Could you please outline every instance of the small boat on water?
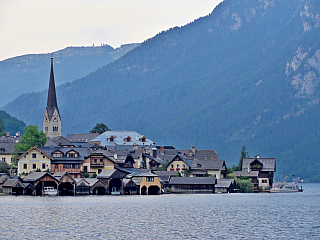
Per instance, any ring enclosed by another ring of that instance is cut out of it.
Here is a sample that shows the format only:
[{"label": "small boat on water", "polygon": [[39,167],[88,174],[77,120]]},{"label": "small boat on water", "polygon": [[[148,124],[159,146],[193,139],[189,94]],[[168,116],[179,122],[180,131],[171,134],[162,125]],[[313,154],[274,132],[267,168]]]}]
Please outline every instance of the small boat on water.
[{"label": "small boat on water", "polygon": [[302,186],[300,189],[296,182],[276,182],[273,187],[270,189],[270,193],[288,193],[297,192],[301,192],[303,191]]},{"label": "small boat on water", "polygon": [[56,189],[53,187],[44,187],[44,195],[57,195],[57,189]]}]

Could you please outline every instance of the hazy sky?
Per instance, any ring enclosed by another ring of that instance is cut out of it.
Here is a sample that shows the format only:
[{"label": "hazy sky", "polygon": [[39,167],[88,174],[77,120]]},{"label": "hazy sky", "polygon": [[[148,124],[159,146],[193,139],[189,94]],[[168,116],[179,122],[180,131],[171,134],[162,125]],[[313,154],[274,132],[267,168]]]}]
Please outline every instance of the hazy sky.
[{"label": "hazy sky", "polygon": [[94,44],[100,46],[101,43],[108,44],[114,47],[119,47],[121,44],[141,42],[153,36],[162,31],[175,26],[182,26],[202,16],[209,14],[221,0],[0,0],[0,61],[4,59],[20,55],[32,53],[44,53],[56,51],[64,48],[68,46],[91,46]]}]

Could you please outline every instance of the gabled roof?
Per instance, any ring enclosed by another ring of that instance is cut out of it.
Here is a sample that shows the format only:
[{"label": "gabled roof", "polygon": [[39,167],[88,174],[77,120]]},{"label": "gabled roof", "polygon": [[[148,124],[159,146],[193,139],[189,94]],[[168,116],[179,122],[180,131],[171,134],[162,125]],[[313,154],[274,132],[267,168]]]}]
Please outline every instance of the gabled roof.
[{"label": "gabled roof", "polygon": [[111,169],[113,170],[102,170],[100,174],[97,175],[98,178],[111,178],[111,177],[116,171],[116,169]]},{"label": "gabled roof", "polygon": [[58,171],[60,172],[55,172],[53,175],[54,177],[60,181],[61,181],[62,178],[66,175],[74,181],[75,181],[73,177],[66,171]]},{"label": "gabled roof", "polygon": [[46,152],[41,150],[42,149],[44,148],[42,147],[37,148],[36,146],[35,146],[31,148],[27,151],[22,154],[18,157],[15,159],[18,159],[29,153],[30,151],[35,150],[39,151],[41,153],[50,159],[53,160],[53,158],[49,156]]},{"label": "gabled roof", "polygon": [[[101,134],[97,137],[96,138],[91,140],[92,143],[97,142],[101,143],[104,146],[127,145],[132,145],[136,144],[141,145],[154,145],[154,142],[147,138],[143,143],[141,140],[144,136],[134,131],[118,130],[116,131],[107,131]],[[131,138],[130,143],[125,140],[129,137]],[[113,141],[110,141],[110,137],[114,137]]]},{"label": "gabled roof", "polygon": [[220,170],[224,169],[225,163],[224,161],[220,160],[199,160],[193,159],[191,168],[194,169],[211,169]]},{"label": "gabled roof", "polygon": [[0,175],[0,183],[4,183],[5,181],[9,179],[9,176],[7,175]]},{"label": "gabled roof", "polygon": [[24,189],[24,186],[19,179],[8,179],[3,185],[3,187],[23,187]]},{"label": "gabled roof", "polygon": [[248,171],[250,172],[246,171],[234,171],[233,174],[236,177],[241,177],[239,176],[246,177],[258,177],[259,175],[259,171]]},{"label": "gabled roof", "polygon": [[181,159],[180,160],[184,162],[184,164],[185,162],[187,166],[190,167],[192,166],[192,159],[185,159],[183,155],[182,154],[179,154],[175,155],[169,163],[170,165],[174,160],[175,162],[175,160],[177,157]]},{"label": "gabled roof", "polygon": [[0,154],[12,154],[14,151],[14,146],[15,142],[0,142]]},{"label": "gabled roof", "polygon": [[26,182],[34,182],[40,179],[46,175],[48,175],[53,178],[58,182],[60,181],[49,173],[47,172],[35,172],[35,171],[31,173],[26,176],[23,181]]},{"label": "gabled roof", "polygon": [[[65,156],[61,158],[55,157],[49,157],[52,159],[56,161],[66,160],[67,161],[81,161],[83,160],[88,156],[89,152],[88,148],[76,147],[39,147],[40,150],[45,153],[49,156],[51,156],[53,152],[59,151],[63,153],[64,155]],[[79,155],[78,157],[72,158],[66,157],[66,155],[65,154],[71,151],[73,151],[72,150],[78,153]]]},{"label": "gabled roof", "polygon": [[68,140],[62,136],[57,136],[59,137],[52,137],[51,140],[59,146],[68,146],[73,147],[73,144]]},{"label": "gabled roof", "polygon": [[193,185],[212,184],[216,184],[216,180],[217,181],[215,176],[211,177],[172,177],[170,180],[169,184],[188,185]]},{"label": "gabled roof", "polygon": [[190,148],[190,150],[178,150],[181,154],[187,156],[185,157],[189,159],[204,160],[220,160],[220,159],[218,155],[215,150],[211,149],[207,150],[196,150],[195,147],[193,152]]},{"label": "gabled roof", "polygon": [[83,142],[87,143],[96,138],[99,136],[99,133],[86,133],[82,134],[67,134],[66,139],[70,141],[71,142]]},{"label": "gabled roof", "polygon": [[216,189],[217,188],[229,188],[230,186],[235,184],[235,180],[233,179],[217,179]]},{"label": "gabled roof", "polygon": [[276,162],[275,158],[245,158],[243,159],[242,170],[244,171],[248,171],[248,167],[250,170],[250,164],[255,161],[258,160],[263,165],[261,170],[259,171],[264,171],[275,172],[276,170]]}]

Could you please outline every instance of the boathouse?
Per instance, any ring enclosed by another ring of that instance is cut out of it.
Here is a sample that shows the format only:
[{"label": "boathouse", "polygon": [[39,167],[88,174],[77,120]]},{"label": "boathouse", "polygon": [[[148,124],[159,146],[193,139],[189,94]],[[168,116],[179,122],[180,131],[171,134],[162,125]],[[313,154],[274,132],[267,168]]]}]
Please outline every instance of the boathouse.
[{"label": "boathouse", "polygon": [[211,177],[173,177],[170,179],[169,186],[171,192],[176,193],[214,193],[215,191],[215,186],[217,182],[217,180],[215,176]]},{"label": "boathouse", "polygon": [[59,172],[55,172],[52,176],[59,180],[58,191],[58,195],[63,196],[70,196],[75,195],[76,182],[67,171],[63,171]]},{"label": "boathouse", "polygon": [[35,186],[36,191],[36,195],[43,195],[44,193],[44,187],[53,187],[54,189],[58,189],[59,184],[59,180],[47,172],[32,172],[24,178],[24,182],[26,183],[30,183]]}]

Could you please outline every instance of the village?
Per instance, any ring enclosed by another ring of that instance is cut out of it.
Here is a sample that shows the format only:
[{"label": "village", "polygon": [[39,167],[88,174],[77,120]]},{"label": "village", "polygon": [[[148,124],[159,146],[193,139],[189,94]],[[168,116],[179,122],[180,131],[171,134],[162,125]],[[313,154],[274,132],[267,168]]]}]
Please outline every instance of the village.
[{"label": "village", "polygon": [[136,132],[123,130],[117,131],[108,130],[102,133],[86,133],[61,135],[62,124],[57,102],[53,66],[53,58],[51,58],[51,66],[47,104],[43,120],[43,131],[47,137],[47,143],[41,147],[34,146],[26,151],[20,152],[17,158],[13,160],[14,144],[19,142],[21,137],[19,132],[12,136],[8,133],[0,138],[0,160],[10,165],[16,162],[16,167],[11,167],[9,173],[0,175],[0,193],[16,195],[34,195],[38,196],[47,195],[72,196],[77,195],[156,195],[170,193],[232,193],[236,191],[236,182],[244,178],[251,180],[252,190],[256,192],[267,191],[271,188],[276,167],[275,158],[264,158],[256,157],[243,159],[241,169],[233,172],[234,178],[227,178],[227,167],[225,161],[220,159],[215,150],[198,150],[194,145],[187,149],[177,149],[173,146],[159,146],[146,136]]}]

